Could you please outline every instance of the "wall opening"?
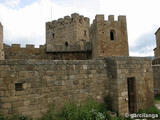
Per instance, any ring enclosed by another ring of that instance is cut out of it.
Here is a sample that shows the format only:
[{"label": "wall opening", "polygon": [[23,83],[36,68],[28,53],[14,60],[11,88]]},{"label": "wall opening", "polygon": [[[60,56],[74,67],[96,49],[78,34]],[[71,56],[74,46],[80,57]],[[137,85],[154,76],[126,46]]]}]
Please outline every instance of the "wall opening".
[{"label": "wall opening", "polygon": [[68,42],[65,42],[65,46],[68,47]]},{"label": "wall opening", "polygon": [[23,91],[24,90],[23,87],[23,83],[15,83],[15,90],[18,91]]},{"label": "wall opening", "polygon": [[136,102],[135,97],[136,97],[135,94],[135,77],[129,77],[128,79],[127,77],[128,91],[128,105],[129,111],[130,113],[134,113],[135,111],[135,100]]},{"label": "wall opening", "polygon": [[110,40],[115,40],[115,32],[116,31],[112,30],[110,32]]},{"label": "wall opening", "polygon": [[53,40],[55,37],[55,33],[52,34]]},{"label": "wall opening", "polygon": [[87,36],[87,32],[88,31],[84,30],[84,36]]}]

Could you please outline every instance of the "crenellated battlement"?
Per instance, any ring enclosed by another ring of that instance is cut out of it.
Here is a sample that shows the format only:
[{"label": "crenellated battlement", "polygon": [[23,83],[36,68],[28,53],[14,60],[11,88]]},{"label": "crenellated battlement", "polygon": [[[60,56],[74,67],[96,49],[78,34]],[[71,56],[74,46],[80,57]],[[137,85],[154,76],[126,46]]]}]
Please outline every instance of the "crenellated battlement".
[{"label": "crenellated battlement", "polygon": [[127,56],[129,55],[128,44],[128,37],[127,32],[126,17],[121,15],[120,15],[116,21],[113,14],[108,16],[108,20],[105,20],[105,19],[104,15],[100,14],[98,15],[96,15],[96,16],[92,25],[91,24],[90,33],[90,38],[92,41],[92,45],[93,57],[98,58],[96,57],[103,56]]},{"label": "crenellated battlement", "polygon": [[[75,46],[74,49],[75,47],[75,51],[77,51],[77,48],[76,46],[80,46],[80,48],[86,48],[86,46],[84,46],[83,41],[89,42],[89,30],[90,22],[89,18],[83,16],[76,13],[72,14],[70,15],[72,16],[65,16],[64,18],[60,18],[60,19],[49,22],[46,23],[46,38],[47,52],[62,52],[65,50],[70,51],[74,51],[73,47],[71,46]],[[78,49],[80,51],[84,51],[84,49]]]},{"label": "crenellated battlement", "polygon": [[105,20],[105,19],[104,15],[100,14],[101,15],[96,15],[95,20],[93,21],[100,22],[104,21],[107,22],[122,22],[126,23],[126,16],[120,15],[118,16],[118,20],[119,21],[115,20],[115,16],[114,15],[110,15],[108,16],[108,20]]},{"label": "crenellated battlement", "polygon": [[47,29],[52,28],[59,26],[59,27],[72,24],[88,24],[89,26],[90,20],[88,17],[84,17],[83,15],[80,15],[76,13],[73,14],[70,15],[72,16],[66,16],[63,18],[59,18],[58,20],[54,20],[50,22],[47,22],[46,25]]},{"label": "crenellated battlement", "polygon": [[6,48],[15,49],[35,49],[44,48],[46,46],[44,45],[39,45],[39,47],[35,47],[35,45],[30,44],[26,44],[26,46],[24,47],[21,46],[21,44],[12,44],[9,46],[8,44],[7,46],[5,45]]}]

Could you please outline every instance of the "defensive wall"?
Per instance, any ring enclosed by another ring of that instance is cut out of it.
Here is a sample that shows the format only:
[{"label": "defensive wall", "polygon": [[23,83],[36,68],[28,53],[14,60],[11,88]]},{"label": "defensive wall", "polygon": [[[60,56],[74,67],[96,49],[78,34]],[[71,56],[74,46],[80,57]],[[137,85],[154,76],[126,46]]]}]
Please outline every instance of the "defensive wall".
[{"label": "defensive wall", "polygon": [[46,46],[44,45],[40,45],[39,48],[35,48],[35,46],[33,45],[26,45],[26,47],[21,47],[20,44],[12,44],[11,46],[5,45],[4,44],[5,59],[40,59],[57,60],[84,60],[91,59],[91,51],[83,51],[67,52],[46,52]]},{"label": "defensive wall", "polygon": [[[153,81],[151,63],[151,59],[145,58],[121,57],[111,57],[109,58],[93,60],[28,60],[4,60],[0,61],[0,101],[0,112],[6,115],[21,114],[31,116],[37,118],[44,114],[48,109],[49,104],[55,104],[58,110],[66,102],[71,100],[79,103],[85,101],[87,98],[92,97],[98,101],[103,102],[104,97],[108,95],[112,96],[113,102],[112,106],[113,110],[123,115],[129,111],[129,109],[133,109],[135,111],[146,108],[153,105]],[[127,81],[130,77],[135,79],[134,85],[137,87],[134,87],[135,101],[133,101],[135,108],[129,107],[130,103],[128,101],[129,95]]]}]

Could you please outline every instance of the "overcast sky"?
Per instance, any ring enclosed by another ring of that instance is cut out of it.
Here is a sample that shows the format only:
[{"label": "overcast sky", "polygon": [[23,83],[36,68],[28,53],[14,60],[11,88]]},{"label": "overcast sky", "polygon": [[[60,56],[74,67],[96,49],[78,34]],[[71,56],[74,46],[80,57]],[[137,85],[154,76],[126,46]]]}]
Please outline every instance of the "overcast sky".
[{"label": "overcast sky", "polygon": [[[92,24],[92,21],[95,17],[96,14],[104,14],[107,21],[109,15],[115,15],[116,20],[118,15],[126,15],[127,17],[128,34],[130,53],[131,56],[153,56],[154,54],[153,50],[155,47],[155,38],[154,34],[160,26],[160,9],[159,4],[160,6],[160,0],[0,0],[0,20],[4,27],[4,42],[7,44],[21,44],[23,47],[26,44],[35,44],[36,46],[45,44],[45,22],[60,18],[71,14],[75,12],[90,18]],[[50,11],[52,7],[52,12]]]}]

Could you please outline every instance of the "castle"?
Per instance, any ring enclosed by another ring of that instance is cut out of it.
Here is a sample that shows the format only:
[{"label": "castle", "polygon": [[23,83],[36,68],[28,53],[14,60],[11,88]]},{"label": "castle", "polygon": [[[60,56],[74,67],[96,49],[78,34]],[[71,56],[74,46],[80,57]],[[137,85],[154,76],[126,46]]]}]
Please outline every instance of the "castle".
[{"label": "castle", "polygon": [[[148,108],[154,104],[154,98],[153,74],[154,69],[152,69],[152,59],[143,57],[129,57],[128,41],[126,17],[124,16],[119,16],[117,21],[114,20],[114,16],[110,15],[107,20],[104,19],[104,15],[98,15],[97,14],[91,26],[88,18],[75,13],[70,16],[66,16],[60,19],[46,23],[46,44],[42,45],[38,48],[34,48],[34,45],[26,45],[26,48],[22,48],[17,43],[10,46],[3,44],[3,28],[1,24],[0,31],[0,87],[0,112],[5,115],[20,114],[31,116],[35,118],[39,117],[48,110],[48,105],[55,104],[57,109],[61,107],[65,102],[72,101],[76,101],[77,103],[81,103],[90,97],[95,99],[100,102],[103,102],[104,97],[109,95],[113,99],[112,109],[117,112],[123,115],[126,113],[132,113],[136,112],[140,109]],[[160,49],[157,47],[155,51],[156,56],[160,56]],[[158,81],[159,78],[154,77]]]}]

